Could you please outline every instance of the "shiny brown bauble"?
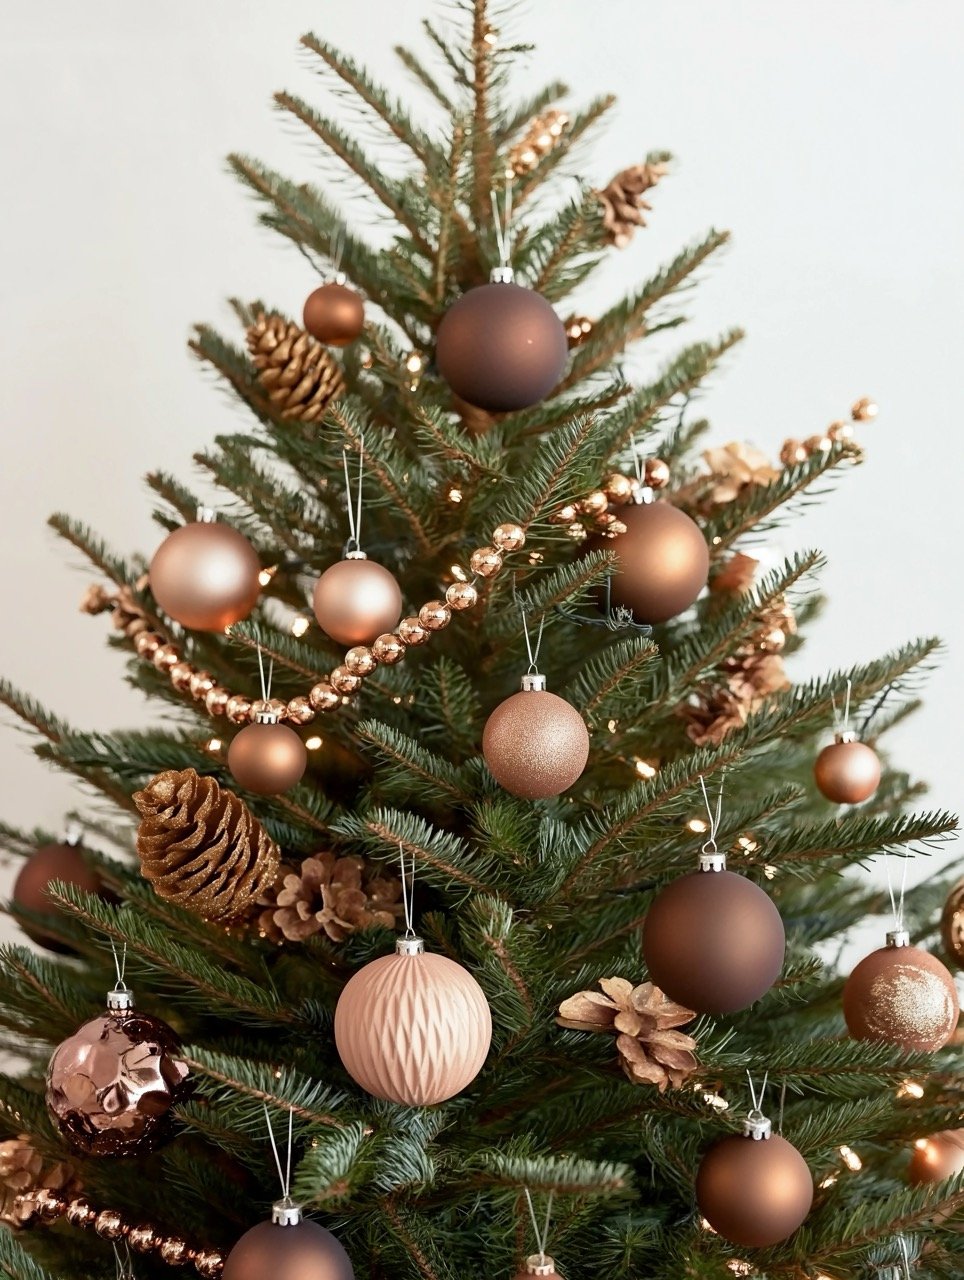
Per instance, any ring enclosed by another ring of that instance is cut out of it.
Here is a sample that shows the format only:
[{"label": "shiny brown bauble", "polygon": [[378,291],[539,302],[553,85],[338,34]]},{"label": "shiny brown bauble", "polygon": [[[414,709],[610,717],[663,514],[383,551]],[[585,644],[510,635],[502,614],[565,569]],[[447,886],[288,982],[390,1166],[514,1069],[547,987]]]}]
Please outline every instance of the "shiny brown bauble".
[{"label": "shiny brown bauble", "polygon": [[951,889],[945,902],[941,920],[941,934],[943,945],[948,956],[954,960],[958,968],[964,967],[964,880],[960,880]]},{"label": "shiny brown bauble", "polygon": [[343,283],[335,281],[321,286],[310,293],[304,305],[303,318],[304,328],[321,343],[334,347],[343,347],[360,337],[364,326],[364,306],[360,294]]},{"label": "shiny brown bauble", "polygon": [[585,768],[589,751],[589,733],[580,713],[561,697],[544,689],[517,692],[493,709],[484,728],[482,748],[486,764],[500,786],[515,796],[530,800],[548,798],[564,792],[576,782]]},{"label": "shiny brown bauble", "polygon": [[709,570],[709,552],[703,533],[689,516],[665,500],[620,507],[619,516],[627,530],[613,538],[593,537],[588,540],[587,549],[616,552],[618,563],[609,585],[612,605],[628,607],[639,624],[662,623],[680,614],[693,604],[706,584]]},{"label": "shiny brown bauble", "polygon": [[343,1247],[333,1234],[307,1218],[294,1225],[282,1225],[268,1221],[258,1224],[243,1234],[226,1257],[221,1280],[354,1280],[352,1265]]},{"label": "shiny brown bauble", "polygon": [[240,532],[228,525],[216,522],[199,521],[185,525],[169,534],[154,554],[149,571],[150,588],[158,605],[165,614],[187,628],[202,631],[219,631],[247,617],[257,602],[260,594],[260,563],[252,545]]},{"label": "shiny brown bauble", "polygon": [[329,567],[319,578],[314,588],[313,607],[317,622],[331,638],[346,646],[369,645],[381,634],[394,631],[402,612],[402,592],[394,576],[383,566],[366,558],[346,558]]},{"label": "shiny brown bauble", "polygon": [[908,1170],[908,1180],[914,1185],[924,1185],[941,1181],[964,1172],[964,1129],[943,1131],[920,1140],[915,1144]]},{"label": "shiny brown bauble", "polygon": [[785,929],[773,900],[755,883],[744,876],[725,871],[699,871],[683,876],[667,885],[654,899],[643,924],[643,952],[651,981],[674,1001],[696,1012],[715,1015],[728,1014],[748,1007],[772,988],[782,969],[785,952]]},{"label": "shiny brown bauble", "polygon": [[[63,881],[89,893],[101,893],[102,885],[99,875],[84,859],[83,850],[79,844],[56,843],[39,847],[23,864],[14,885],[12,899],[15,905],[33,913],[52,915],[59,909],[47,894],[48,886],[55,881]],[[21,923],[21,928],[33,942],[53,952],[70,955],[74,949],[48,932],[38,923]]]},{"label": "shiny brown bauble", "polygon": [[843,1013],[852,1038],[899,1045],[909,1052],[930,1052],[938,1050],[949,1042],[957,1026],[960,1009],[953,977],[941,961],[927,952],[913,946],[889,946],[876,950],[859,962],[845,984],[843,994]]},{"label": "shiny brown bauble", "polygon": [[881,765],[878,757],[871,747],[857,740],[847,741],[838,740],[824,748],[818,755],[814,764],[814,779],[819,790],[828,800],[838,804],[858,804],[867,800],[876,792],[881,776]]},{"label": "shiny brown bauble", "polygon": [[288,790],[301,780],[307,765],[307,750],[300,736],[285,723],[254,722],[241,729],[229,746],[227,760],[229,769],[234,779],[242,788],[259,795],[278,795]]},{"label": "shiny brown bauble", "polygon": [[540,294],[512,283],[490,283],[469,290],[449,308],[437,332],[436,359],[439,372],[454,393],[469,404],[493,413],[510,412],[526,408],[543,400],[558,384],[568,359],[568,345],[563,324],[551,306]]},{"label": "shiny brown bauble", "polygon": [[700,1211],[715,1231],[734,1245],[751,1248],[769,1247],[785,1240],[805,1222],[813,1201],[812,1176],[804,1158],[790,1142],[775,1134],[766,1139],[735,1135],[722,1139],[706,1152],[697,1174],[696,1195]]}]

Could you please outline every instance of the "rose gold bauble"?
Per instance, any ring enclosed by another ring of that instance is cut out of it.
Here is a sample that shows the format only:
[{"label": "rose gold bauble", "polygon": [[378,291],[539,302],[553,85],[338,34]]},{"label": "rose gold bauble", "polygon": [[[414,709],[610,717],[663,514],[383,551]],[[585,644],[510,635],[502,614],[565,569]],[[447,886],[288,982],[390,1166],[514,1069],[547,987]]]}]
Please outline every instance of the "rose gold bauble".
[{"label": "rose gold bauble", "polygon": [[897,942],[874,951],[860,961],[847,980],[843,993],[843,1010],[848,1029],[852,1038],[895,1044],[910,1052],[929,1052],[938,1050],[949,1042],[957,1026],[959,1015],[959,1003],[953,978],[941,961],[924,950],[904,944],[907,933],[896,932],[887,936]]},{"label": "rose gold bauble", "polygon": [[915,1145],[908,1170],[908,1180],[914,1185],[922,1185],[941,1181],[964,1172],[964,1129],[944,1131],[919,1140]]},{"label": "rose gold bauble", "polygon": [[[80,843],[63,842],[40,846],[24,863],[14,884],[12,899],[15,905],[33,913],[52,915],[59,909],[46,893],[52,881],[63,881],[89,893],[101,893],[102,883],[95,869],[86,863]],[[70,954],[73,949],[35,923],[21,923],[21,928],[32,941],[55,953]]]},{"label": "rose gold bauble", "polygon": [[567,362],[568,347],[564,326],[549,303],[538,293],[510,282],[486,284],[469,290],[450,307],[437,330],[436,359],[439,371],[454,393],[469,404],[490,412],[510,412],[532,406],[547,396],[558,383]]},{"label": "rose gold bauble", "polygon": [[313,601],[314,613],[319,624],[330,637],[342,644],[351,646],[372,644],[380,634],[393,631],[401,616],[402,598],[400,587],[392,574],[380,564],[355,553],[333,565],[322,574],[315,586]]},{"label": "rose gold bauble", "polygon": [[395,954],[374,960],[355,973],[343,989],[336,1006],[334,1022],[335,1043],[345,1069],[360,1086],[373,1096],[408,1105],[432,1105],[449,1099],[467,1087],[480,1071],[489,1049],[492,1030],[490,1010],[481,987],[469,971],[446,956],[423,952],[421,940],[400,938]]},{"label": "rose gold bauble", "polygon": [[749,1136],[731,1135],[712,1146],[703,1157],[696,1179],[696,1195],[700,1212],[722,1237],[736,1246],[758,1248],[771,1246],[787,1239],[806,1219],[813,1201],[813,1181],[806,1161],[793,1145],[778,1135],[759,1140]]},{"label": "rose gold bauble", "polygon": [[819,753],[814,764],[814,776],[817,787],[828,800],[840,804],[858,804],[870,798],[876,792],[881,776],[881,767],[879,759],[871,747],[847,734],[838,734],[834,743],[828,745]]},{"label": "rose gold bauble", "polygon": [[487,719],[483,734],[482,749],[486,764],[500,786],[512,794],[525,799],[540,799],[558,795],[574,784],[582,774],[588,758],[589,736],[585,723],[578,711],[562,698],[546,690],[543,676],[523,677],[523,689],[498,705]]},{"label": "rose gold bauble", "polygon": [[248,1230],[236,1243],[226,1258],[221,1280],[340,1280],[355,1280],[350,1259],[337,1238],[319,1224],[304,1218],[290,1225],[283,1225],[275,1221],[262,1222]]},{"label": "rose gold bauble", "polygon": [[187,628],[204,631],[218,631],[248,616],[260,596],[260,564],[254,549],[244,536],[229,525],[204,519],[183,526],[168,535],[154,554],[149,571],[150,587],[156,601],[164,613]]},{"label": "rose gold bauble", "polygon": [[588,549],[613,551],[619,558],[610,586],[611,603],[631,609],[638,623],[662,623],[680,614],[694,603],[707,581],[709,569],[709,551],[701,530],[689,516],[666,501],[634,503],[620,509],[620,518],[627,530],[613,537],[592,536],[586,544]]},{"label": "rose gold bauble", "polygon": [[360,336],[364,326],[364,304],[358,293],[341,281],[333,281],[319,287],[309,294],[304,305],[303,318],[304,328],[319,341],[327,346],[344,347]]},{"label": "rose gold bauble", "polygon": [[229,769],[236,782],[245,789],[258,795],[278,795],[288,790],[301,780],[307,765],[307,751],[300,736],[287,725],[267,716],[241,729],[229,745],[227,760]]},{"label": "rose gold bauble", "polygon": [[731,1013],[748,1007],[771,988],[782,970],[785,951],[785,933],[782,919],[772,899],[752,880],[728,871],[700,871],[685,875],[667,885],[653,900],[643,925],[643,952],[651,980],[673,1000],[696,1012],[715,1015]]}]

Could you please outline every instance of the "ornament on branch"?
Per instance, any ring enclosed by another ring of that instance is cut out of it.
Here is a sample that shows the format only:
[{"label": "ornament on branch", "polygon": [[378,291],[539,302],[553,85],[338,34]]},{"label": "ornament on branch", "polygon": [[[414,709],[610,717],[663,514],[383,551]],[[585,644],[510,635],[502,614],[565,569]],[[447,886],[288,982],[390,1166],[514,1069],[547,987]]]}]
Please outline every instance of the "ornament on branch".
[{"label": "ornament on branch", "polygon": [[606,187],[596,192],[602,209],[602,222],[607,243],[623,249],[630,241],[638,228],[646,225],[645,214],[651,210],[651,206],[644,198],[646,192],[652,189],[668,171],[667,163],[647,161],[627,168],[616,174]]},{"label": "ornament on branch", "polygon": [[229,770],[237,783],[248,791],[261,795],[279,795],[300,782],[307,766],[307,750],[300,736],[287,725],[280,722],[280,711],[271,705],[270,694],[273,660],[266,680],[261,649],[257,648],[262,694],[261,708],[254,713],[254,722],[239,730],[229,745],[227,760]]},{"label": "ornament on branch", "polygon": [[860,741],[850,722],[852,682],[848,679],[842,721],[839,717],[835,698],[833,704],[836,727],[834,742],[823,748],[814,762],[814,779],[819,790],[831,802],[841,804],[859,804],[871,798],[876,791],[881,778],[881,765],[878,757],[870,746]]},{"label": "ornament on branch", "polygon": [[528,1280],[536,1275],[544,1280],[564,1280],[557,1271],[555,1261],[547,1252],[549,1229],[554,1196],[552,1191],[548,1193],[545,1217],[541,1230],[537,1220],[530,1190],[527,1186],[524,1190],[530,1220],[537,1247],[537,1252],[527,1257],[514,1280]]},{"label": "ornament on branch", "polygon": [[964,878],[953,886],[946,899],[941,919],[941,935],[944,948],[948,956],[952,958],[958,968],[964,967]]},{"label": "ornament on branch", "polygon": [[572,315],[562,321],[570,350],[574,349],[584,344],[591,337],[594,324],[593,320],[586,316]]},{"label": "ornament on branch", "polygon": [[507,177],[521,177],[530,173],[537,168],[541,161],[556,148],[571,123],[569,115],[561,109],[551,108],[531,121],[523,136],[511,149],[508,156]]},{"label": "ornament on branch", "polygon": [[908,1170],[908,1180],[914,1185],[926,1185],[954,1177],[964,1172],[964,1129],[944,1131],[916,1141]]},{"label": "ornament on branch", "polygon": [[302,942],[322,931],[332,942],[343,942],[355,932],[378,927],[395,928],[402,914],[402,881],[362,858],[355,855],[340,857],[330,852],[321,852],[303,860],[298,870],[288,870],[278,888],[265,895],[258,924],[262,935],[276,941]]},{"label": "ornament on branch", "polygon": [[196,522],[184,525],[168,534],[153,556],[149,571],[150,588],[156,602],[165,614],[190,630],[219,631],[249,616],[260,596],[260,562],[252,545],[238,530],[219,522],[212,508],[199,507]]},{"label": "ornament on branch", "polygon": [[43,1190],[68,1198],[74,1198],[79,1193],[81,1185],[75,1170],[63,1161],[48,1163],[35,1148],[30,1135],[22,1134],[15,1138],[0,1142],[0,1221],[15,1230],[29,1224],[32,1216],[28,1198]]},{"label": "ornament on branch", "polygon": [[[62,842],[39,846],[24,862],[14,884],[12,899],[14,906],[39,915],[55,916],[59,907],[48,895],[48,887],[52,882],[61,881],[89,893],[102,894],[103,884],[97,871],[85,858],[79,828],[71,827]],[[19,920],[20,927],[31,941],[55,953],[73,954],[73,948],[45,928],[41,922]]]},{"label": "ornament on branch", "polygon": [[271,410],[280,418],[310,423],[321,420],[331,403],[343,393],[345,384],[342,368],[317,339],[276,313],[259,315],[247,331],[247,344],[257,371],[257,377]]}]

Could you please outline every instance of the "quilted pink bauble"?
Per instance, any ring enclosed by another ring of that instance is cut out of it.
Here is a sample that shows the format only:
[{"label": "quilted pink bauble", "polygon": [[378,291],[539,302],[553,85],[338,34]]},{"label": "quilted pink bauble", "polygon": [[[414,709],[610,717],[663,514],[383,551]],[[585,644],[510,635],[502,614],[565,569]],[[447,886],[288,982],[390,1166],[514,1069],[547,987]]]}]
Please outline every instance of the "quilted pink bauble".
[{"label": "quilted pink bauble", "polygon": [[402,938],[396,942],[396,954],[375,959],[353,975],[343,990],[336,1007],[334,1023],[335,1042],[345,1069],[362,1088],[376,1097],[409,1105],[429,1105],[443,1102],[467,1087],[483,1066],[491,1041],[491,1014],[481,986],[465,968],[445,956],[425,952],[422,939]]}]

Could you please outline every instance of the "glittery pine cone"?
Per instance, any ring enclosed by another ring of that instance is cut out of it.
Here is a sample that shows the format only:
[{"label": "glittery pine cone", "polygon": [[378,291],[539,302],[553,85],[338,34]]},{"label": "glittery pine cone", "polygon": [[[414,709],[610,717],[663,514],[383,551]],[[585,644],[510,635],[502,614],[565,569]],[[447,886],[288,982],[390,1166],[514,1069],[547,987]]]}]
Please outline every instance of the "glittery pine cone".
[{"label": "glittery pine cone", "polygon": [[524,176],[537,168],[542,159],[553,151],[569,126],[570,118],[567,113],[557,108],[553,108],[533,119],[522,138],[514,145],[509,154],[507,167],[513,176],[518,177]]},{"label": "glittery pine cone", "polygon": [[697,1041],[675,1029],[692,1021],[697,1014],[671,1000],[650,981],[634,986],[622,977],[599,980],[603,994],[593,991],[580,992],[562,1003],[556,1022],[561,1026],[578,1030],[614,1033],[623,1071],[633,1083],[654,1084],[660,1093],[682,1087],[699,1066],[695,1053]]},{"label": "glittery pine cone", "polygon": [[133,796],[142,817],[136,840],[142,872],[159,896],[195,912],[208,921],[230,922],[241,918],[276,881],[280,863],[279,849],[241,799],[214,780],[190,770],[164,771],[153,778],[146,788]]},{"label": "glittery pine cone", "polygon": [[320,342],[300,328],[276,313],[260,314],[247,331],[247,344],[258,373],[258,379],[271,408],[279,417],[311,423],[322,418],[329,404],[343,392],[345,384],[341,367]]},{"label": "glittery pine cone", "polygon": [[270,891],[260,902],[265,908],[258,919],[262,934],[277,941],[301,942],[323,931],[333,942],[342,942],[354,932],[380,926],[394,928],[402,913],[402,886],[398,877],[387,876],[359,856],[338,857],[329,851],[306,858],[297,871],[291,868],[278,889]]},{"label": "glittery pine cone", "polygon": [[24,1200],[25,1195],[44,1189],[59,1193],[68,1198],[76,1196],[81,1188],[75,1173],[67,1164],[58,1162],[45,1167],[43,1157],[35,1150],[28,1135],[21,1136],[0,1143],[0,1221],[15,1228],[25,1225],[32,1217],[30,1206]]},{"label": "glittery pine cone", "polygon": [[630,167],[617,174],[604,189],[597,191],[602,210],[602,220],[607,242],[618,247],[625,247],[632,238],[637,227],[646,226],[645,215],[651,208],[644,198],[644,193],[654,187],[667,171],[667,164],[645,162]]}]

